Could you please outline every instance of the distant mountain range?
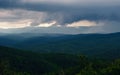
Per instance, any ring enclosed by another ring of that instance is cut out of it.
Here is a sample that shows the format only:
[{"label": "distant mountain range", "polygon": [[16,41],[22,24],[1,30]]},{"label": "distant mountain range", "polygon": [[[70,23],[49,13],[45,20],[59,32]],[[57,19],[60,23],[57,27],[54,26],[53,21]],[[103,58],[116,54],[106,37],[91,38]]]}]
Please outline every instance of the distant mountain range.
[{"label": "distant mountain range", "polygon": [[[112,33],[110,34],[86,34],[70,35],[65,35],[59,34],[61,35],[55,34],[51,35],[47,34],[41,35],[33,34],[36,36],[34,36],[31,34],[26,35],[28,34],[15,35],[13,36],[14,35],[9,35],[1,36],[0,39],[0,45],[5,46],[7,46],[15,48],[27,50],[31,50],[36,52],[49,53],[70,53],[77,54],[75,53],[84,54],[90,56],[96,56],[100,57],[104,56],[114,58],[118,58],[120,55],[120,33]],[[113,55],[118,55],[116,56]]]}]

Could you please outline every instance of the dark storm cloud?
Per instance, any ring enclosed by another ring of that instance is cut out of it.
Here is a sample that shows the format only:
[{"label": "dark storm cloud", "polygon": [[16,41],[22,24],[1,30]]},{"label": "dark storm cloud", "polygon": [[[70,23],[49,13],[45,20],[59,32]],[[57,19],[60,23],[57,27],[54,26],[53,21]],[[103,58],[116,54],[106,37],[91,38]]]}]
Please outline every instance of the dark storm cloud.
[{"label": "dark storm cloud", "polygon": [[[61,10],[59,11],[67,9],[68,7],[66,7],[62,5],[51,4],[45,3],[29,3],[29,0],[28,3],[21,2],[23,1],[21,0],[0,0],[0,8],[5,9],[13,9],[17,8],[30,10],[37,11],[41,11],[52,12],[57,11]],[[70,9],[68,9],[68,10],[69,10]]]},{"label": "dark storm cloud", "polygon": [[10,8],[15,8],[21,5],[19,4],[20,0],[0,0],[0,8],[4,9],[8,8],[12,9]]},{"label": "dark storm cloud", "polygon": [[[120,7],[117,2],[113,3],[113,5],[111,1],[109,4],[108,0],[104,2],[105,1],[101,1],[101,4],[104,4],[102,5],[98,4],[98,7],[97,4],[93,4],[92,5],[92,1],[94,3],[94,0],[91,0],[91,1],[91,4],[88,3],[88,5],[84,3],[86,5],[84,5],[78,1],[79,5],[77,3],[76,6],[73,2],[73,4],[66,5],[61,3],[62,4],[48,3],[48,0],[45,0],[45,2],[41,2],[41,0],[34,0],[36,1],[32,0],[26,0],[26,2],[25,2],[22,0],[0,0],[0,8],[5,9],[24,9],[28,10],[37,11],[47,12],[49,16],[50,15],[52,15],[45,20],[47,21],[52,20],[56,20],[62,25],[70,23],[81,20],[91,20],[96,21],[103,20],[118,21],[120,20],[120,16],[119,11],[120,13],[119,7]],[[58,18],[60,17],[61,14],[62,19]],[[62,0],[60,1],[62,2],[66,2],[64,1]],[[86,1],[90,2],[90,1],[86,0]],[[60,13],[59,15],[56,13]],[[67,2],[68,2],[70,1],[66,1],[67,4]],[[74,0],[69,0],[72,1]],[[82,3],[82,0],[81,1]],[[116,3],[116,6],[115,4]]]}]

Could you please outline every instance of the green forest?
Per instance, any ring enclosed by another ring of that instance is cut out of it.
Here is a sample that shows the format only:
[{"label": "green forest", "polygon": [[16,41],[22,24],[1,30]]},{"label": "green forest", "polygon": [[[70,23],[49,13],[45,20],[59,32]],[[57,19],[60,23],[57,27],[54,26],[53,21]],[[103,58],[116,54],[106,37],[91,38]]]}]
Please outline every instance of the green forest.
[{"label": "green forest", "polygon": [[115,59],[111,59],[95,58],[88,57],[84,55],[78,54],[73,54],[55,53],[37,53],[29,51],[25,51],[11,48],[0,46],[0,75],[120,75],[120,59],[116,58]]}]

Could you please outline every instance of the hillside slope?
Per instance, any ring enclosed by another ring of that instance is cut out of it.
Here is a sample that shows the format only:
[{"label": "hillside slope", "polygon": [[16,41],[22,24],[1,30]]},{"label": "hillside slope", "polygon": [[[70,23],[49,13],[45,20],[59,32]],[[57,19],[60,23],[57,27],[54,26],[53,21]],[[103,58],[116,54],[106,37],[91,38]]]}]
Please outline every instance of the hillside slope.
[{"label": "hillside slope", "polygon": [[120,75],[120,59],[108,60],[94,59],[86,58],[86,57],[82,55],[78,55],[62,54],[45,54],[37,53],[26,51],[19,50],[11,48],[5,47],[0,46],[0,75]]},{"label": "hillside slope", "polygon": [[[13,75],[14,72],[19,73],[17,74],[21,73],[19,74],[24,75],[23,73],[25,72],[25,74],[26,75],[26,73],[33,75],[42,75],[46,73],[52,72],[56,72],[62,69],[65,69],[76,66],[77,65],[80,63],[82,63],[82,61],[80,57],[78,56],[71,55],[67,54],[43,54],[37,53],[26,51],[24,51],[16,49],[5,47],[0,46],[0,71],[4,72],[2,73],[7,73],[3,71],[7,70],[9,72],[7,72],[8,74],[6,75]],[[1,66],[2,64],[2,68]]]}]

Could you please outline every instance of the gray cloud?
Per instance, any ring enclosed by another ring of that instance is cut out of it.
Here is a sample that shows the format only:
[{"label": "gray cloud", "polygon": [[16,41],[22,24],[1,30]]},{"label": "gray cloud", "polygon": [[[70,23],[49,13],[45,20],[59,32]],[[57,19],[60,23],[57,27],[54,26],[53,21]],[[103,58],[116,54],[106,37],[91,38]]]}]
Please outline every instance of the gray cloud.
[{"label": "gray cloud", "polygon": [[[65,0],[60,0],[59,4],[55,4],[59,2],[55,0],[53,0],[51,2],[48,0],[16,0],[18,1],[14,0],[0,0],[0,8],[7,9],[23,9],[35,11],[39,11],[46,12],[51,14],[52,13],[58,13],[58,12],[62,14],[65,18],[68,17],[68,18],[70,17],[76,20],[84,19],[88,18],[86,19],[93,20],[106,19],[113,20],[120,19],[119,9],[120,5],[119,6],[120,1],[118,0],[104,0],[106,1],[102,0],[69,0],[63,1]],[[69,5],[64,5],[64,1],[65,3],[69,3],[71,4]],[[70,21],[73,19],[68,20]],[[70,3],[71,1],[73,3]],[[76,4],[77,3],[79,4]]]},{"label": "gray cloud", "polygon": [[[30,19],[32,23],[31,22],[31,26],[35,26],[40,24],[43,23],[49,23],[53,21],[55,21],[57,22],[56,25],[61,25],[64,27],[62,28],[54,28],[54,27],[50,29],[46,29],[47,32],[51,31],[52,32],[57,32],[58,29],[60,32],[69,33],[67,32],[74,33],[80,33],[97,32],[115,32],[119,31],[120,25],[119,27],[120,15],[120,9],[119,11],[120,5],[119,6],[120,0],[65,0],[60,0],[60,2],[55,1],[57,0],[52,0],[50,3],[49,0],[0,0],[0,12],[8,12],[5,17],[5,13],[4,16],[0,16],[0,22],[11,22],[23,20],[27,20]],[[106,23],[102,26],[98,24],[97,26],[91,27],[80,27],[80,28],[76,30],[75,28],[64,28],[65,25],[80,21],[80,20],[84,20],[93,21],[99,23],[99,22],[104,23]],[[46,32],[44,31],[38,31],[41,32]],[[71,32],[69,31],[70,29],[71,31]],[[40,30],[42,30],[41,28]]]},{"label": "gray cloud", "polygon": [[17,8],[26,9],[30,10],[43,11],[51,12],[54,11],[52,12],[59,11],[68,11],[66,12],[70,11],[73,12],[71,11],[75,12],[78,11],[82,12],[79,10],[87,10],[99,8],[99,9],[102,8],[102,9],[104,8],[108,9],[106,8],[112,9],[120,6],[119,4],[120,2],[119,0],[59,0],[61,1],[52,0],[48,1],[50,0],[0,0],[0,8],[12,8],[10,9]]}]

